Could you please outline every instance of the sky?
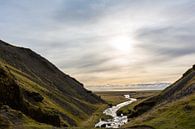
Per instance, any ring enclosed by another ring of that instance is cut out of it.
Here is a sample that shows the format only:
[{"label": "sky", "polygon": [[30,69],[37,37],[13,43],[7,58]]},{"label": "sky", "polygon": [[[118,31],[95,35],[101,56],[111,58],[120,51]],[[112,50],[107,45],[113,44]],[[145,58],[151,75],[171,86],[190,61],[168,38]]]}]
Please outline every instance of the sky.
[{"label": "sky", "polygon": [[0,0],[0,39],[15,45],[20,46],[27,47],[42,55],[54,64],[64,72],[74,77],[89,87],[96,85],[105,85],[145,83],[172,82],[176,80],[188,69],[195,63],[195,0]]}]

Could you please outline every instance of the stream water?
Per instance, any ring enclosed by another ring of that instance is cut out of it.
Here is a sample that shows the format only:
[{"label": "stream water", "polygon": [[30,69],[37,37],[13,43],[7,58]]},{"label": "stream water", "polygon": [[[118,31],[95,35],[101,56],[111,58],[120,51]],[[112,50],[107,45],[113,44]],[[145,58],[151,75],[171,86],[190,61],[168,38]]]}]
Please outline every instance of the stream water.
[{"label": "stream water", "polygon": [[128,121],[128,120],[127,116],[123,116],[123,114],[120,115],[122,116],[117,116],[117,111],[121,108],[134,102],[138,100],[137,99],[131,98],[130,99],[130,95],[124,95],[124,97],[128,99],[128,101],[121,103],[115,106],[110,107],[103,111],[103,115],[104,114],[114,117],[111,119],[103,120],[99,119],[101,120],[95,125],[95,127],[99,127],[114,128],[118,128],[123,125],[127,123]]}]

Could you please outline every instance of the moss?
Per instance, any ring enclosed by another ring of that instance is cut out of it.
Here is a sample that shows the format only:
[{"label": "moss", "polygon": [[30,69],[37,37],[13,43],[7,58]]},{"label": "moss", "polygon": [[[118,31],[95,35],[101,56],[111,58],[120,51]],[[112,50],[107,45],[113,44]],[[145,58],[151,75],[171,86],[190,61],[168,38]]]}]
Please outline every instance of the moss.
[{"label": "moss", "polygon": [[[23,110],[22,111],[27,115],[40,122],[42,122],[54,125],[54,124],[55,123],[59,123],[59,119],[60,120],[60,125],[63,126],[73,126],[80,125],[83,121],[88,120],[88,119],[94,111],[98,109],[98,105],[89,103],[83,100],[80,100],[76,98],[69,98],[71,97],[65,95],[60,91],[54,87],[50,86],[47,85],[40,80],[38,80],[27,74],[6,63],[1,61],[1,58],[0,61],[0,67],[5,69],[9,71],[12,76],[13,80],[16,80],[19,87],[20,93],[18,94],[25,98],[25,103],[27,103],[27,106],[23,106]],[[30,93],[37,93],[35,94],[39,96],[39,99],[41,95],[41,101],[37,101],[25,93],[26,90]],[[48,118],[52,117],[52,119],[55,118],[54,121],[53,121],[46,119],[43,121],[41,120],[45,117],[44,116]],[[53,123],[48,123],[47,121],[48,121],[55,122]],[[20,108],[21,106],[23,104],[20,104]],[[59,126],[59,124],[57,125],[54,126]],[[18,101],[14,101],[12,102],[16,102]],[[2,105],[1,102],[0,105]],[[37,115],[32,115],[35,114]]]},{"label": "moss", "polygon": [[12,124],[9,120],[0,115],[0,129],[6,129],[4,128],[9,129]]},{"label": "moss", "polygon": [[135,125],[141,125],[143,124],[151,126],[158,129],[163,129],[167,128],[172,129],[178,128],[176,129],[193,129],[195,126],[195,122],[194,124],[195,118],[195,94],[191,94],[193,95],[188,96],[174,102],[168,103],[163,104],[156,107],[151,111],[144,114],[143,115],[133,119],[132,118],[129,124],[124,127],[127,127]]},{"label": "moss", "polygon": [[94,126],[99,120],[102,116],[103,115],[103,111],[107,108],[107,105],[105,104],[103,105],[97,105],[98,110],[95,111],[91,116],[92,117],[90,117],[85,121],[81,122],[79,125],[79,127],[83,127],[88,129],[89,128],[93,128]]},{"label": "moss", "polygon": [[50,111],[45,110],[32,105],[26,102],[25,103],[25,104],[23,108],[22,109],[23,112],[27,115],[39,122],[48,124],[59,127],[61,126],[61,123],[60,116],[53,111],[52,110]]}]

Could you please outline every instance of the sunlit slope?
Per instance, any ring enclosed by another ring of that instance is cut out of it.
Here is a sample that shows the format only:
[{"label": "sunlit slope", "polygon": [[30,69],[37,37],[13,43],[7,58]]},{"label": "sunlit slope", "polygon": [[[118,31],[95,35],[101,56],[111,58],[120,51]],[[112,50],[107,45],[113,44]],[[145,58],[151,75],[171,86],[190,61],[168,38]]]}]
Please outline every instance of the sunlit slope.
[{"label": "sunlit slope", "polygon": [[[24,106],[24,110],[20,108],[11,107],[11,103],[7,103],[10,107],[20,111],[28,117],[33,120],[37,122],[45,123],[50,124],[56,126],[55,123],[43,121],[41,120],[42,116],[40,116],[41,118],[37,118],[31,114],[39,114],[44,113],[46,118],[48,114],[51,114],[51,119],[55,117],[57,122],[58,122],[57,126],[77,126],[82,121],[86,120],[92,113],[96,111],[98,106],[104,102],[101,99],[90,91],[86,90],[80,82],[73,78],[65,74],[44,58],[29,49],[12,46],[0,40],[0,69],[5,72],[7,76],[12,82],[14,84],[18,86],[20,90],[19,94],[22,96],[21,100],[24,101],[20,106]],[[2,88],[4,81],[2,81],[0,87]],[[5,104],[4,102],[0,105]],[[28,109],[28,107],[33,109]],[[13,84],[7,85],[9,86]]]},{"label": "sunlit slope", "polygon": [[164,90],[158,95],[154,97],[152,97],[142,102],[135,106],[131,115],[130,116],[130,121],[126,127],[128,127],[136,125],[148,125],[153,127],[157,129],[176,129],[174,128],[181,129],[194,129],[195,125],[194,120],[195,122],[195,92],[194,94],[195,88],[195,66],[193,66],[193,67],[183,74],[183,76],[177,81]]}]

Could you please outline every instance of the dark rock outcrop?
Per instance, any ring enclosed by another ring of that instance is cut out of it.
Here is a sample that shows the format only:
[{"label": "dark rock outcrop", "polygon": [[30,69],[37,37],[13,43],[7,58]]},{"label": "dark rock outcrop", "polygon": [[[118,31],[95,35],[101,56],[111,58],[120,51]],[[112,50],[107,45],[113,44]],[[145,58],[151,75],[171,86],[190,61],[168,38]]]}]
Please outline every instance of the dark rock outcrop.
[{"label": "dark rock outcrop", "polygon": [[42,102],[44,98],[43,99],[43,95],[42,97],[39,93],[35,92],[31,92],[27,90],[24,90],[24,93],[27,98],[32,100],[36,102]]},{"label": "dark rock outcrop", "polygon": [[10,75],[12,74],[7,73],[4,69],[0,68],[0,103],[3,105],[9,105],[11,107],[15,109],[19,109],[23,103],[22,95],[21,92],[20,88],[14,80],[12,76]]},{"label": "dark rock outcrop", "polygon": [[[1,110],[8,110],[8,108],[5,108],[7,107],[2,105],[8,105],[12,108],[18,110],[31,117],[37,121],[43,123],[51,124],[51,125],[59,127],[61,126],[61,123],[59,115],[50,113],[50,112],[42,110],[41,108],[38,108],[34,106],[28,102],[24,100],[24,95],[20,87],[14,79],[12,75],[2,68],[0,68],[0,96]],[[27,94],[33,99],[38,102],[40,102],[44,99],[43,98],[40,94],[33,92],[28,92]]]}]

